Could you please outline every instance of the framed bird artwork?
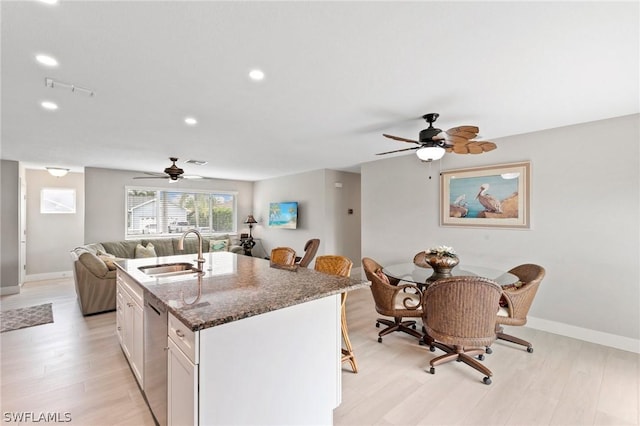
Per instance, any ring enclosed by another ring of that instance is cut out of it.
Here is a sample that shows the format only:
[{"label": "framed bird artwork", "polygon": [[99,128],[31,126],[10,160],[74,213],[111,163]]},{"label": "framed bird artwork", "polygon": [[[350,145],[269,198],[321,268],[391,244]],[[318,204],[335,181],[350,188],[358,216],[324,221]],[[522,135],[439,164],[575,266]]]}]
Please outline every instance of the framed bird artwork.
[{"label": "framed bird artwork", "polygon": [[442,171],[440,175],[440,225],[447,226],[495,227],[506,228],[530,228],[530,179],[531,167],[530,162],[515,163]]}]

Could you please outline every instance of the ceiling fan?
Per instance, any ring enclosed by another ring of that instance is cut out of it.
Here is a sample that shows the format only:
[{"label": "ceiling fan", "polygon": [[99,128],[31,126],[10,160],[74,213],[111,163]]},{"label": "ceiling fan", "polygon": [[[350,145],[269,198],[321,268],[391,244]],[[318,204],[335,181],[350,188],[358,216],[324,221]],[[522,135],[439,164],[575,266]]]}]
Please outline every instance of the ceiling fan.
[{"label": "ceiling fan", "polygon": [[164,173],[152,173],[146,172],[144,173],[150,176],[137,176],[132,179],[165,179],[169,178],[170,182],[174,182],[180,179],[214,179],[195,175],[184,175],[184,170],[176,165],[178,158],[176,157],[170,157],[169,160],[172,161],[172,165],[164,169]]},{"label": "ceiling fan", "polygon": [[452,152],[458,154],[478,154],[491,151],[497,148],[495,143],[487,141],[481,141],[473,140],[478,134],[479,128],[475,126],[465,125],[452,128],[445,131],[434,127],[433,124],[440,115],[437,113],[430,113],[422,116],[429,124],[428,128],[422,130],[419,134],[419,141],[386,134],[382,136],[399,141],[417,144],[419,146],[379,153],[375,155],[382,155],[411,150],[417,150],[416,153],[419,158],[424,161],[431,161],[440,159],[447,152]]}]

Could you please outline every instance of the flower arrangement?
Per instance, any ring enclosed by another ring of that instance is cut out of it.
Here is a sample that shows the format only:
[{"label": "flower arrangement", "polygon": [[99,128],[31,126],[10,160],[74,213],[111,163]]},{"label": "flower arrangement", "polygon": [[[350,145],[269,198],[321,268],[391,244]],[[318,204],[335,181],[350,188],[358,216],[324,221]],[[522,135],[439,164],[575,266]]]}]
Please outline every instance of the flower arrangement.
[{"label": "flower arrangement", "polygon": [[452,257],[457,257],[455,251],[452,247],[446,246],[439,246],[428,249],[426,252],[429,254],[433,254],[437,256]]}]

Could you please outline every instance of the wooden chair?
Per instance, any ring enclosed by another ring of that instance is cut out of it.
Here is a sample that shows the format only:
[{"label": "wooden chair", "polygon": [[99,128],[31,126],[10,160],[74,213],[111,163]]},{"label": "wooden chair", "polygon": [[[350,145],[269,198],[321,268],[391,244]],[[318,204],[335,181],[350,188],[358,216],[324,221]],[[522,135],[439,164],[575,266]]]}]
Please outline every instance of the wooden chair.
[{"label": "wooden chair", "polygon": [[422,252],[419,252],[414,256],[413,263],[417,266],[431,269],[431,266],[426,262],[425,255],[426,257],[426,252],[424,251],[420,251]]},{"label": "wooden chair", "polygon": [[423,322],[425,329],[425,343],[429,344],[430,350],[434,351],[436,347],[447,353],[430,361],[430,372],[435,375],[435,366],[455,360],[460,361],[485,374],[483,380],[484,384],[491,384],[492,371],[472,356],[479,355],[478,359],[483,360],[485,349],[496,339],[495,318],[502,292],[500,285],[486,278],[458,276],[435,281],[424,291],[423,308]]},{"label": "wooden chair", "polygon": [[[526,347],[527,352],[532,353],[533,349],[531,343],[522,339],[504,333],[503,325],[516,326],[526,325],[528,313],[541,282],[545,275],[545,269],[541,266],[534,264],[523,264],[513,268],[509,272],[517,276],[523,285],[503,289],[504,303],[507,306],[501,306],[498,312],[496,322],[496,326],[497,339],[503,340],[518,344]],[[489,347],[486,353],[491,353]]]},{"label": "wooden chair", "polygon": [[403,332],[418,338],[420,343],[422,340],[422,334],[416,330],[416,320],[410,320],[403,321],[404,317],[418,318],[422,317],[422,312],[421,301],[422,293],[418,286],[411,284],[401,284],[395,285],[391,284],[388,278],[382,271],[382,266],[372,259],[366,257],[362,259],[363,268],[368,280],[371,281],[371,289],[375,304],[376,311],[380,314],[385,316],[392,317],[393,321],[382,318],[378,318],[376,322],[376,328],[383,324],[388,327],[379,332],[378,342],[382,342],[382,337],[387,334],[398,331]]},{"label": "wooden chair", "polygon": [[[324,255],[316,258],[315,267],[314,269],[320,272],[349,278],[353,263],[348,257],[332,255]],[[357,364],[351,343],[348,334],[348,330],[346,316],[346,306],[347,292],[341,293],[341,327],[342,337],[346,347],[341,349],[342,356],[341,361],[344,362],[348,360],[354,373],[358,372]]]},{"label": "wooden chair", "polygon": [[270,259],[271,262],[278,265],[289,266],[294,265],[295,259],[295,251],[288,247],[279,247],[272,249]]},{"label": "wooden chair", "polygon": [[307,267],[311,262],[315,256],[318,250],[320,243],[320,239],[311,239],[306,242],[304,248],[305,252],[302,258],[296,258],[296,263],[301,267]]}]

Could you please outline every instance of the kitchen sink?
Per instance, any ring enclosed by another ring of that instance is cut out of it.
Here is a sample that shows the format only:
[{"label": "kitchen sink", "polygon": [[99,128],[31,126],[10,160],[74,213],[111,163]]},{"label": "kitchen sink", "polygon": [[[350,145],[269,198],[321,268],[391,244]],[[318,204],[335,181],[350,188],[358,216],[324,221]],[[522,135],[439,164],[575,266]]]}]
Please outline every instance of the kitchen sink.
[{"label": "kitchen sink", "polygon": [[197,272],[197,268],[194,267],[192,263],[182,262],[180,263],[175,263],[152,265],[144,266],[137,268],[141,271],[147,275],[152,276],[162,276],[175,275],[188,274]]}]

